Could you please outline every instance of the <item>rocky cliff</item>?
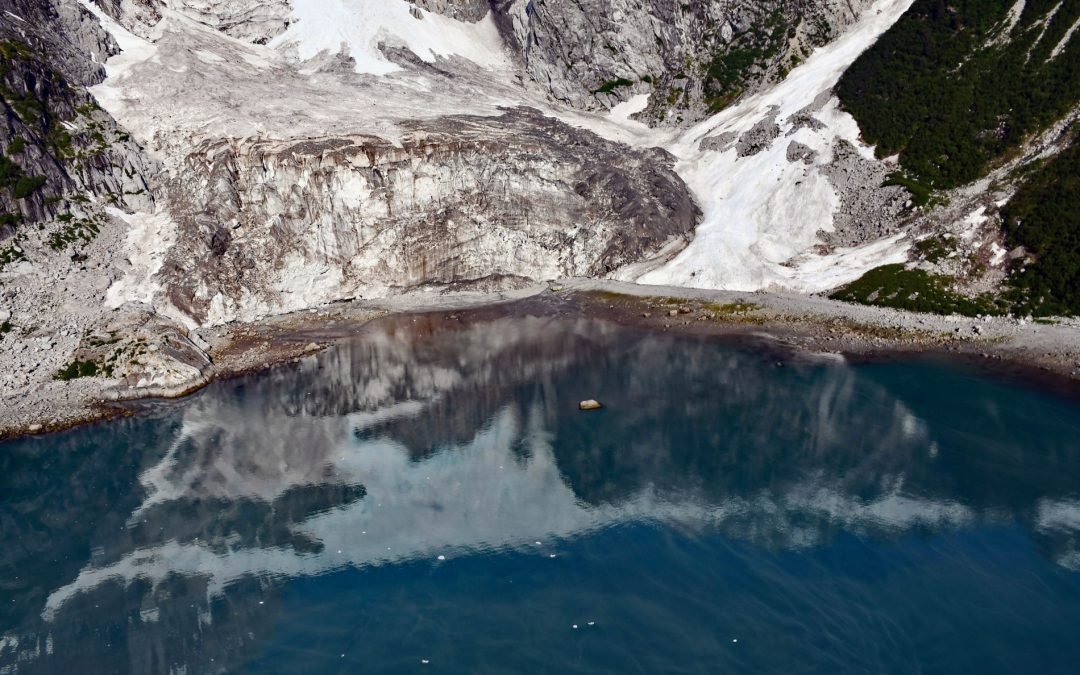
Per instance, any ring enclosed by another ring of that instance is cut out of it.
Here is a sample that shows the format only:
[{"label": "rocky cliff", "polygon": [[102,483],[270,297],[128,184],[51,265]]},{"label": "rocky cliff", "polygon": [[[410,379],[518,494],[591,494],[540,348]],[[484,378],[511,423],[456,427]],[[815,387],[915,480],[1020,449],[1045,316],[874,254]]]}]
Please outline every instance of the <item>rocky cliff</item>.
[{"label": "rocky cliff", "polygon": [[85,88],[104,80],[103,60],[119,52],[116,44],[91,13],[74,3],[12,0],[0,25],[0,213],[0,241],[13,237],[21,224],[48,224],[54,248],[62,248],[71,241],[92,236],[102,214],[87,203],[92,199],[127,207],[145,207],[151,202],[147,181],[148,167],[137,145],[109,114],[101,110]]},{"label": "rocky cliff", "polygon": [[604,109],[637,94],[650,95],[649,103],[641,118],[651,123],[681,124],[695,121],[766,85],[780,80],[816,48],[841,34],[871,4],[871,0],[767,0],[759,3],[742,0],[714,0],[690,3],[668,0],[643,3],[629,0],[515,0],[495,4],[498,12],[505,14],[515,45],[530,76],[560,102],[582,109]]}]

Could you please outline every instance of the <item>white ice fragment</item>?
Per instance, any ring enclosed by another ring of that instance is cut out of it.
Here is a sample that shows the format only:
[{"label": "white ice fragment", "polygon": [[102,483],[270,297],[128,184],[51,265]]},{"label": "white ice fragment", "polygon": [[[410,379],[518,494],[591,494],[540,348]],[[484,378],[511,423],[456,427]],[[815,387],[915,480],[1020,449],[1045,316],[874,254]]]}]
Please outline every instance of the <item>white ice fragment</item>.
[{"label": "white ice fragment", "polygon": [[439,555],[437,558],[437,560],[441,561],[445,561],[446,559],[445,555]]}]

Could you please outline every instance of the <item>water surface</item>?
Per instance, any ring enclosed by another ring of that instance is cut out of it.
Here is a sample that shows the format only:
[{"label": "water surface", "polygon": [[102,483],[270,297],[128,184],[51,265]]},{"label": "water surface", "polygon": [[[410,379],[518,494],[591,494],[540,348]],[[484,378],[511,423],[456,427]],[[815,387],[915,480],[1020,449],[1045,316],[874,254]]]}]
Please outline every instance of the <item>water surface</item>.
[{"label": "water surface", "polygon": [[[327,353],[256,376],[216,384],[193,398],[148,414],[42,438],[0,444],[0,673],[723,672],[1076,672],[1080,648],[1080,404],[956,367],[925,363],[783,362],[768,353],[715,340],[649,333],[538,310],[532,315],[468,321],[405,317],[386,320]],[[599,398],[605,410],[581,414],[578,400]]]}]

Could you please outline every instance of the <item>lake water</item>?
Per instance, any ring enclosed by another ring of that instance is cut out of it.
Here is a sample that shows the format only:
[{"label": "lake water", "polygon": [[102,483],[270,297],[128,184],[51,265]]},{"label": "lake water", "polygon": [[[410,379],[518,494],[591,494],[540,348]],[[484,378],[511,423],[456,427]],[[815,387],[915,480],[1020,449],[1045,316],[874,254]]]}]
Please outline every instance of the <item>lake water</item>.
[{"label": "lake water", "polygon": [[[764,351],[721,341],[650,333],[539,311],[536,315],[468,321],[405,317],[377,323],[338,349],[256,376],[215,384],[196,397],[137,416],[57,435],[0,444],[0,673],[522,673],[715,673],[719,672],[1076,673],[1080,651],[1080,404],[962,368],[923,363],[778,362]],[[597,397],[606,409],[583,414],[576,403]]]}]

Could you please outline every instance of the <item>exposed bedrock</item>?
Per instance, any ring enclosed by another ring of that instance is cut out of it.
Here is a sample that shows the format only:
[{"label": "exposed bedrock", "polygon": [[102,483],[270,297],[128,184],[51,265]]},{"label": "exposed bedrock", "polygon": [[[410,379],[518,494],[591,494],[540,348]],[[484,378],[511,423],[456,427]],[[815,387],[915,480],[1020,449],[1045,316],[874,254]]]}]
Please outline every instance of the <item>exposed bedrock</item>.
[{"label": "exposed bedrock", "polygon": [[411,0],[413,4],[434,12],[456,19],[464,21],[476,22],[484,18],[491,9],[489,0]]},{"label": "exposed bedrock", "polygon": [[162,12],[167,8],[236,38],[261,44],[283,32],[290,24],[291,8],[287,0],[92,0],[104,11],[130,30],[145,37],[153,26],[162,18]]},{"label": "exposed bedrock", "polygon": [[452,285],[501,286],[568,276],[600,277],[628,263],[648,257],[673,240],[689,238],[701,214],[684,182],[673,172],[674,157],[660,149],[634,150],[524,108],[492,118],[460,116],[405,124],[400,146],[372,136],[330,137],[295,140],[222,140],[205,142],[189,156],[167,187],[179,235],[159,275],[171,303],[198,323],[216,323],[297,309],[342,298],[382,295],[417,288]]},{"label": "exposed bedrock", "polygon": [[71,220],[92,213],[90,194],[100,203],[131,208],[148,208],[152,202],[147,177],[152,170],[141,149],[108,113],[100,109],[84,88],[104,80],[103,60],[119,52],[116,44],[91,13],[73,0],[0,0],[0,103],[0,242],[9,239],[20,229],[60,218]]},{"label": "exposed bedrock", "polygon": [[529,75],[557,100],[580,109],[604,109],[638,94],[652,95],[642,118],[649,122],[675,124],[696,120],[765,84],[774,82],[817,47],[838,36],[873,0],[709,0],[694,2],[667,0],[491,0],[504,32],[519,54]]}]

